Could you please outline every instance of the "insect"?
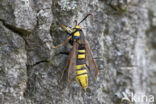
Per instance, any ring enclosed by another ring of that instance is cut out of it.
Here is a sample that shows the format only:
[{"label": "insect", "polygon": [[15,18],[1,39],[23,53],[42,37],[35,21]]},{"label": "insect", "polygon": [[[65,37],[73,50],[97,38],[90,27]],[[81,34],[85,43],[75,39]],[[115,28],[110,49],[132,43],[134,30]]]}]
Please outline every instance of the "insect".
[{"label": "insect", "polygon": [[87,69],[89,69],[91,73],[91,74],[95,79],[97,76],[98,72],[98,68],[95,62],[92,54],[90,50],[90,48],[88,42],[85,38],[84,34],[80,25],[88,16],[93,15],[91,14],[87,14],[77,25],[77,21],[75,19],[75,26],[70,29],[73,31],[71,31],[65,26],[58,23],[61,28],[65,30],[65,31],[69,36],[65,41],[57,46],[53,46],[53,48],[58,48],[58,47],[66,45],[68,43],[70,43],[72,46],[71,52],[69,54],[67,62],[63,70],[61,78],[62,79],[64,75],[65,70],[68,69],[68,82],[75,79],[78,84],[86,91],[86,90],[88,86],[88,73]]}]

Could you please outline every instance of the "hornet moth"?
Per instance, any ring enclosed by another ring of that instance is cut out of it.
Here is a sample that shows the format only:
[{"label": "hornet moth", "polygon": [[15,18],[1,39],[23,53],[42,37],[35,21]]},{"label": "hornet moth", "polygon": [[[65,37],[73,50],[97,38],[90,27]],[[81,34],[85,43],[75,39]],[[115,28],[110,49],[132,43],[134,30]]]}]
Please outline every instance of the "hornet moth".
[{"label": "hornet moth", "polygon": [[84,34],[80,25],[88,16],[93,15],[91,14],[87,14],[77,25],[77,21],[75,19],[75,26],[70,29],[73,31],[71,31],[65,26],[57,22],[58,24],[69,36],[65,41],[57,46],[53,46],[52,48],[58,48],[58,47],[66,45],[68,43],[70,43],[72,46],[71,52],[69,54],[67,62],[63,70],[61,78],[62,79],[64,75],[65,70],[68,69],[68,82],[75,79],[78,84],[82,87],[85,92],[88,86],[88,74],[87,70],[88,68],[90,72],[93,77],[96,78],[98,73],[98,68],[95,62],[87,40],[85,38]]}]

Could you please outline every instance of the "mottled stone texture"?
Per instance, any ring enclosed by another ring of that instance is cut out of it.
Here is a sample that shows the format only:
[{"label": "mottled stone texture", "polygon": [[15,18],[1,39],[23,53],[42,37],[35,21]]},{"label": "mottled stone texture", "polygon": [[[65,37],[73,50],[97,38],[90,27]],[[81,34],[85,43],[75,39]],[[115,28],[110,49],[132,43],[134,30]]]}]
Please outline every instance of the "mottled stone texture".
[{"label": "mottled stone texture", "polygon": [[[133,101],[131,99],[131,94],[137,95],[142,94],[147,96],[151,95],[156,98],[156,36],[155,38],[156,30],[156,0],[0,0],[0,104],[152,104],[149,100],[145,102]],[[58,21],[67,26],[73,26],[75,19],[79,21],[87,14],[92,12],[94,17],[89,17],[85,22],[81,23],[92,51],[95,59],[99,68],[99,74],[97,79],[95,82],[90,75],[89,82],[89,87],[85,93],[80,86],[75,82],[67,83],[66,79],[67,75],[65,74],[64,79],[60,82],[61,72],[67,60],[67,56],[58,53],[65,51],[69,51],[69,45],[53,50],[52,46],[62,42],[67,38],[67,34],[55,23]],[[121,100],[125,95],[131,100]]]}]

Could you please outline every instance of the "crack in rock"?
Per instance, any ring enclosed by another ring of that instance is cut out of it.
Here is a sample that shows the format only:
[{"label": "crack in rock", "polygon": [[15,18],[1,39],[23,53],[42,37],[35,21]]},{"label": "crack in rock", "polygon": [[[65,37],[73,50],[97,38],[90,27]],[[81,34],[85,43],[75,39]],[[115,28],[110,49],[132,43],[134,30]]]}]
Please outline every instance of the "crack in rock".
[{"label": "crack in rock", "polygon": [[13,25],[8,24],[4,21],[6,20],[1,19],[0,20],[3,24],[5,27],[14,32],[20,35],[28,35],[32,33],[32,31],[27,30],[20,28],[16,27]]}]

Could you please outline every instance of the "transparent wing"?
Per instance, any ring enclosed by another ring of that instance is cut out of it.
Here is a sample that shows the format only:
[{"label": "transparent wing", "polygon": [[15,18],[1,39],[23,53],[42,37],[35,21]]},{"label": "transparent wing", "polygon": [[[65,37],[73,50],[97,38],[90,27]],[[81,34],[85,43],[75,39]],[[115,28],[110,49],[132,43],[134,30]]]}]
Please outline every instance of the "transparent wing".
[{"label": "transparent wing", "polygon": [[78,44],[76,41],[73,45],[72,51],[70,53],[70,57],[69,55],[70,58],[68,70],[68,81],[70,81],[74,79],[76,75],[76,68],[77,54]]},{"label": "transparent wing", "polygon": [[90,50],[90,49],[87,39],[85,42],[86,54],[89,66],[88,66],[91,73],[94,78],[96,78],[98,73],[98,68],[93,58],[93,56]]}]

